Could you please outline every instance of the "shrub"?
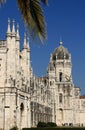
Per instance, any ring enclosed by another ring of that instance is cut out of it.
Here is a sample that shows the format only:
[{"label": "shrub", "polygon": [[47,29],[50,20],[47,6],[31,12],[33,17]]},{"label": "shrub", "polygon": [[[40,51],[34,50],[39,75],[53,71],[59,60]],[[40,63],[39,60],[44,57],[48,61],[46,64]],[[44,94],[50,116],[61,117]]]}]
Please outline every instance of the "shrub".
[{"label": "shrub", "polygon": [[18,130],[18,128],[19,127],[15,126],[11,128],[9,129],[11,130]]},{"label": "shrub", "polygon": [[39,122],[37,125],[37,127],[56,127],[57,126],[56,123],[52,122],[44,123],[46,122]]},{"label": "shrub", "polygon": [[44,122],[39,122],[37,125],[37,127],[47,127],[47,124]]},{"label": "shrub", "polygon": [[47,125],[47,127],[56,127],[57,126],[56,123],[52,122],[48,122]]}]

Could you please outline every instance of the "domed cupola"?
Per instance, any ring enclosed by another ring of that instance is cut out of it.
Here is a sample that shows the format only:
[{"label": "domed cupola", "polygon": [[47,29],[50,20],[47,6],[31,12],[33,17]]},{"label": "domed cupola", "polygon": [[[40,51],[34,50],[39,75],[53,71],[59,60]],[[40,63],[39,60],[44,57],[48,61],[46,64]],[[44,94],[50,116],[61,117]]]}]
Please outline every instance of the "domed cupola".
[{"label": "domed cupola", "polygon": [[56,48],[53,54],[53,60],[59,59],[63,60],[64,59],[69,59],[69,53],[67,49],[68,48],[66,48],[63,46],[61,41],[60,40],[59,46],[60,47]]}]

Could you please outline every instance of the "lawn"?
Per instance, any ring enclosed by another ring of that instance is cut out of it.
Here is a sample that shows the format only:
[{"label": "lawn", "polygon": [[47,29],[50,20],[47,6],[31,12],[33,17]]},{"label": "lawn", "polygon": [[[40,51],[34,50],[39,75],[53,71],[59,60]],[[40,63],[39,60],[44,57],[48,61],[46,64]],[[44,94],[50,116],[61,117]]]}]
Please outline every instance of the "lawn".
[{"label": "lawn", "polygon": [[42,128],[24,128],[21,130],[70,130],[68,129],[73,130],[85,130],[85,127],[59,127],[51,128],[53,127],[49,128],[45,128],[41,127]]}]

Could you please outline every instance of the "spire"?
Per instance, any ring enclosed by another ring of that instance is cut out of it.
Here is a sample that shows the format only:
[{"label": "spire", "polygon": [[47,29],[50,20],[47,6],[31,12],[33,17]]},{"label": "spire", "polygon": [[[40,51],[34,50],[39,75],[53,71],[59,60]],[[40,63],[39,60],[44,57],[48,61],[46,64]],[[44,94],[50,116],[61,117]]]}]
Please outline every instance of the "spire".
[{"label": "spire", "polygon": [[62,45],[63,43],[60,39],[59,45]]},{"label": "spire", "polygon": [[7,36],[10,35],[11,35],[10,24],[10,19],[8,17],[8,27],[7,32]]},{"label": "spire", "polygon": [[61,37],[60,40],[59,45],[62,45],[63,43]]},{"label": "spire", "polygon": [[20,40],[19,29],[19,24],[17,24],[16,36],[16,39],[19,40]]},{"label": "spire", "polygon": [[26,37],[26,33],[24,33],[24,42],[23,47],[24,49],[27,48]]},{"label": "spire", "polygon": [[71,61],[71,54],[69,54],[69,58]]},{"label": "spire", "polygon": [[27,45],[28,51],[30,51],[29,40],[29,36],[27,39]]},{"label": "spire", "polygon": [[12,24],[12,36],[15,36],[15,24],[14,26],[15,22],[13,19]]},{"label": "spire", "polygon": [[52,54],[50,54],[50,63],[52,60]]}]

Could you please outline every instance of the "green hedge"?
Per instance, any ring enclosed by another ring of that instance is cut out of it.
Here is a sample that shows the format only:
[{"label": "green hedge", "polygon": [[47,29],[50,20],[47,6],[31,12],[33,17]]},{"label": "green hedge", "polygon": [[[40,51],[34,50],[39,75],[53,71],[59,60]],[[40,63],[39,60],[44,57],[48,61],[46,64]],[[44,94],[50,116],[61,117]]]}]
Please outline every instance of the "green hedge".
[{"label": "green hedge", "polygon": [[11,130],[18,130],[18,128],[19,127],[15,126],[11,128],[9,129]]},{"label": "green hedge", "polygon": [[37,125],[37,127],[47,127],[47,124],[44,122],[39,122]]},{"label": "green hedge", "polygon": [[37,127],[56,127],[57,126],[56,123],[52,122],[44,123],[46,122],[39,122],[37,125]]},{"label": "green hedge", "polygon": [[48,122],[47,125],[47,127],[57,127],[56,123],[52,122]]}]

